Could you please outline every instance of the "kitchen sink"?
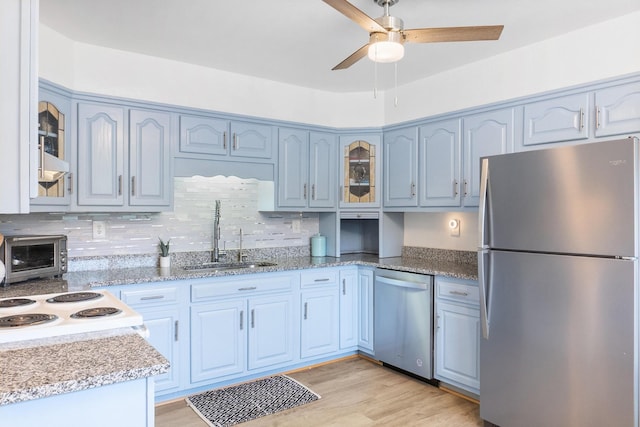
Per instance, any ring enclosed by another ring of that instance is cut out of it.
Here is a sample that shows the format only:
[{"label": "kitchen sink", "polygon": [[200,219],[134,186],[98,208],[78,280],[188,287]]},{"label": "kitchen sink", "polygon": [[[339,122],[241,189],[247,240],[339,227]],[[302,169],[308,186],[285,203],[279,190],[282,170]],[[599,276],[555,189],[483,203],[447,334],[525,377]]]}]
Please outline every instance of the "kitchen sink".
[{"label": "kitchen sink", "polygon": [[276,266],[276,263],[260,261],[253,262],[249,261],[243,262],[209,262],[200,264],[190,265],[182,267],[183,270],[194,271],[217,271],[239,269],[249,269],[261,267],[265,267]]}]

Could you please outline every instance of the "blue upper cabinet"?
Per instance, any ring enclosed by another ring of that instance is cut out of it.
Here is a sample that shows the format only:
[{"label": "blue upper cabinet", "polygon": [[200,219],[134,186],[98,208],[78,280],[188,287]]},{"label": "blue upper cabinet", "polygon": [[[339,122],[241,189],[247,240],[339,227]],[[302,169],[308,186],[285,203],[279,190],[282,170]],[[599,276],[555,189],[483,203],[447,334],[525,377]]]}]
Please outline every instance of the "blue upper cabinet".
[{"label": "blue upper cabinet", "polygon": [[460,206],[461,200],[461,149],[461,119],[453,119],[439,122],[430,123],[419,128],[419,134],[420,138],[419,145],[420,173],[419,186],[420,205],[427,207],[444,207],[448,206],[455,207]]},{"label": "blue upper cabinet", "polygon": [[309,209],[318,210],[336,210],[336,185],[337,175],[336,171],[337,151],[337,145],[335,136],[329,133],[311,132],[299,129],[279,128],[278,147],[278,207],[284,210],[293,208],[301,210]]},{"label": "blue upper cabinet", "polygon": [[514,108],[505,109],[485,112],[469,116],[463,117],[463,156],[462,205],[466,207],[477,207],[479,202],[480,186],[480,165],[482,157],[513,152],[514,148]]},{"label": "blue upper cabinet", "polygon": [[[77,165],[77,210],[98,211],[159,211],[171,209],[172,194],[170,113],[147,110],[128,110],[124,107],[98,103],[80,102],[78,106]],[[128,132],[124,130],[128,122]]]},{"label": "blue upper cabinet", "polygon": [[595,136],[598,137],[618,135],[626,135],[640,132],[640,83],[631,83],[631,84],[616,86],[609,88],[599,90],[595,92]]},{"label": "blue upper cabinet", "polygon": [[563,141],[589,139],[589,93],[580,93],[531,103],[524,105],[524,137],[523,146]]},{"label": "blue upper cabinet", "polygon": [[380,134],[345,135],[340,137],[340,198],[339,207],[344,208],[371,208],[380,206],[381,154],[381,138]]},{"label": "blue upper cabinet", "polygon": [[307,131],[295,129],[280,128],[278,140],[278,206],[281,208],[306,208],[308,204],[309,180],[308,182],[309,168],[309,135]]},{"label": "blue upper cabinet", "polygon": [[213,116],[200,116],[181,114],[180,119],[180,132],[179,149],[180,153],[219,156],[225,156],[242,158],[273,159],[273,139],[274,127],[270,125],[246,121],[236,121]]},{"label": "blue upper cabinet", "polygon": [[226,155],[228,151],[229,127],[229,121],[210,117],[180,115],[180,132],[179,147],[181,152],[195,153],[215,155]]},{"label": "blue upper cabinet", "polygon": [[414,207],[418,205],[417,187],[418,177],[418,131],[416,126],[385,132],[383,143],[384,152],[383,156],[384,160],[383,174],[384,180],[384,207]]}]

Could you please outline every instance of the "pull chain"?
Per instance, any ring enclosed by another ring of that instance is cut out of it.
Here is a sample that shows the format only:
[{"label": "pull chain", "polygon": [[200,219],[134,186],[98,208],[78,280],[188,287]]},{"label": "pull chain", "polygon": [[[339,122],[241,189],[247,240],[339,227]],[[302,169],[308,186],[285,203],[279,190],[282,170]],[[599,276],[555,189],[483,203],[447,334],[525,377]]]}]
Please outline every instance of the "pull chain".
[{"label": "pull chain", "polygon": [[394,74],[395,84],[394,107],[398,107],[398,62],[394,62]]}]

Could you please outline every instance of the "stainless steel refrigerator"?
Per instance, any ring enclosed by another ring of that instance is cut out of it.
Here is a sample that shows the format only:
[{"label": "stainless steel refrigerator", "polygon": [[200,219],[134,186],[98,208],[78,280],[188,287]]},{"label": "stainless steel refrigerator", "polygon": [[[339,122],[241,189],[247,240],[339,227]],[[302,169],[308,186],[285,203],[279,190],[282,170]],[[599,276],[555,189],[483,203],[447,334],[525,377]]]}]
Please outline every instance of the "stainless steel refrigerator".
[{"label": "stainless steel refrigerator", "polygon": [[638,304],[639,202],[638,139],[628,139],[493,156],[482,160],[479,233],[480,247],[478,251],[482,334],[480,349],[480,415],[486,422],[504,427],[638,426]]}]

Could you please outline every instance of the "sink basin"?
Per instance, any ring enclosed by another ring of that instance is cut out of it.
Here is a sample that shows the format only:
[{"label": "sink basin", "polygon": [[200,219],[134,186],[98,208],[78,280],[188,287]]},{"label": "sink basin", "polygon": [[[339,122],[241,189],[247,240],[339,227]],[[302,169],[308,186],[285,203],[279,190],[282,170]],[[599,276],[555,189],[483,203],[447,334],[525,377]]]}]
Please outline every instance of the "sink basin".
[{"label": "sink basin", "polygon": [[253,268],[262,267],[276,266],[276,263],[260,261],[254,262],[246,261],[248,262],[212,262],[193,265],[186,266],[182,267],[183,270],[194,271],[217,271],[239,269],[249,269]]}]

